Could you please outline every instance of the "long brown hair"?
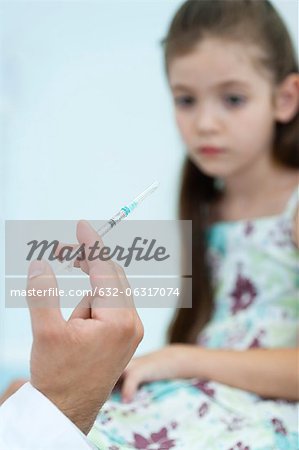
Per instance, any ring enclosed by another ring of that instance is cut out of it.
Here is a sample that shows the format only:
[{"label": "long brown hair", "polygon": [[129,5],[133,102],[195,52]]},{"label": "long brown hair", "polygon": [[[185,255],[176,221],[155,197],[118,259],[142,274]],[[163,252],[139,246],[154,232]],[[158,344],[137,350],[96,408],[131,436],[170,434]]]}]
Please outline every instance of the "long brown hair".
[{"label": "long brown hair", "polygon": [[[170,61],[175,57],[186,54],[192,50],[199,41],[207,37],[218,37],[254,45],[260,48],[261,54],[257,61],[261,69],[265,69],[272,75],[274,83],[278,86],[290,73],[298,73],[298,64],[290,37],[286,27],[280,16],[270,2],[266,0],[187,0],[179,9],[172,20],[166,37],[162,42],[164,49],[166,74]],[[183,254],[183,261],[192,257],[192,308],[178,308],[168,330],[168,339],[170,343],[179,342],[194,343],[198,334],[211,318],[213,311],[213,293],[206,253],[205,231],[208,225],[207,216],[208,206],[221,195],[217,189],[213,177],[207,176],[187,158],[183,166],[179,204],[179,218],[185,220],[192,220],[192,255]],[[298,168],[299,164],[299,113],[287,124],[276,124],[273,152],[273,158],[283,166]],[[184,303],[184,297],[191,295],[186,280],[183,280],[181,294]]]}]

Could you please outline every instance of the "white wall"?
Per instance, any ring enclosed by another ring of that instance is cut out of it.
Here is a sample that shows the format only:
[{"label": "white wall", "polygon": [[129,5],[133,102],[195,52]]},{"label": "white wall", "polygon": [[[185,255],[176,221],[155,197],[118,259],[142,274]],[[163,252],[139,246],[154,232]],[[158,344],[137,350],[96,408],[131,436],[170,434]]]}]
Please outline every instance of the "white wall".
[{"label": "white wall", "polygon": [[[163,70],[162,55],[159,43],[173,14],[182,0],[125,1],[117,0],[72,1],[4,1],[0,2],[1,55],[1,96],[0,100],[2,173],[1,182],[5,195],[2,203],[3,219],[100,219],[107,218],[154,180],[160,180],[160,190],[134,213],[133,219],[170,219],[175,217],[178,175],[183,155],[183,150],[173,123],[171,103]],[[2,289],[0,344],[2,369],[0,387],[11,376],[27,371],[31,341],[30,324],[27,311],[4,309]],[[170,310],[147,310],[140,311],[145,327],[145,337],[138,352],[143,353],[162,345],[165,328],[171,314]],[[298,5],[294,0],[276,1],[275,2],[282,12],[297,43]]]}]

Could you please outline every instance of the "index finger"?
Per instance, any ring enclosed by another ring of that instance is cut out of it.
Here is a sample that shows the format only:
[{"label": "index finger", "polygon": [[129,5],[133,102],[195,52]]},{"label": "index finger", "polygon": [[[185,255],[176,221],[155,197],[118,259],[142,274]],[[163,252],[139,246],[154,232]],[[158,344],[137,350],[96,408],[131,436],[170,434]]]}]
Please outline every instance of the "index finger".
[{"label": "index finger", "polygon": [[[77,230],[77,237],[79,244],[84,246],[85,252],[85,258],[84,260],[88,266],[89,272],[93,270],[100,272],[101,267],[107,262],[109,265],[113,266],[111,260],[106,261],[102,261],[99,257],[99,253],[104,244],[101,238],[97,232],[92,227],[87,221],[78,221]],[[110,274],[114,274],[113,268]]]},{"label": "index finger", "polygon": [[[86,262],[89,268],[90,281],[93,289],[101,289],[105,291],[106,287],[111,289],[116,288],[118,293],[119,292],[123,291],[125,275],[123,271],[122,278],[116,269],[115,265],[111,260],[107,261],[103,261],[99,256],[99,251],[104,245],[101,238],[88,222],[84,221],[79,221],[77,228],[77,237],[80,244],[85,244],[86,251],[87,255]],[[132,300],[128,296],[120,295],[117,302],[118,308],[132,306]],[[114,304],[116,299],[115,297],[108,297],[109,302],[105,301],[105,296],[98,298],[97,304],[103,304],[103,308],[110,305],[110,307],[115,306]],[[95,246],[97,249],[92,256],[89,252],[89,249]]]}]

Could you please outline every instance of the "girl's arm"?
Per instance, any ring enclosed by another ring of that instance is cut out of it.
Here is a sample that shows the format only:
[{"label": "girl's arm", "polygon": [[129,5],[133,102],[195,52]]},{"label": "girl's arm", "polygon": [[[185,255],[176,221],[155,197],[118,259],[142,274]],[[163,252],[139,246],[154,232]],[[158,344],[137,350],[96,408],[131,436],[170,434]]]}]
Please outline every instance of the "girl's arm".
[{"label": "girl's arm", "polygon": [[[252,349],[239,351],[235,350],[227,350],[209,349],[189,344],[171,344],[159,350],[132,360],[126,368],[121,378],[121,393],[124,401],[130,401],[141,383],[164,379],[185,378],[196,378],[210,380],[255,393],[260,396],[265,397],[292,400],[299,400],[299,349],[282,348],[278,349]],[[299,207],[294,219],[293,238],[294,242],[299,247]]]},{"label": "girl's arm", "polygon": [[198,378],[202,380],[210,380],[255,393],[263,397],[276,398],[291,400],[299,400],[298,383],[299,385],[298,349],[264,349],[234,350],[210,349],[190,344],[171,344],[159,350],[140,357],[134,358],[127,366],[121,378],[121,393],[124,401],[131,401],[140,384],[151,381],[180,378],[186,379],[193,378]]},{"label": "girl's arm", "polygon": [[200,347],[194,347],[194,353],[193,368],[190,368],[194,375],[204,379],[216,381],[230,386],[253,392],[264,397],[288,399],[289,400],[299,400],[299,372],[298,359],[299,353],[298,349],[251,349],[243,351],[229,350],[207,349]]}]

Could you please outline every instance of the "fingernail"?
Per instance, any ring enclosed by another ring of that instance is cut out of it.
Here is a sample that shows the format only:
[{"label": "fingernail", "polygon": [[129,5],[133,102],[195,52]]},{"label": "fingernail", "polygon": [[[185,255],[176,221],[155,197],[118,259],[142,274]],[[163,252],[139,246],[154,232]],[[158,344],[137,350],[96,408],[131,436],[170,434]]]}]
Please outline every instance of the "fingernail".
[{"label": "fingernail", "polygon": [[128,397],[123,397],[122,400],[123,403],[129,403],[130,401]]},{"label": "fingernail", "polygon": [[41,275],[45,272],[45,262],[42,260],[35,260],[33,261],[32,261],[29,267],[28,274],[29,279],[31,279],[37,277]]}]

